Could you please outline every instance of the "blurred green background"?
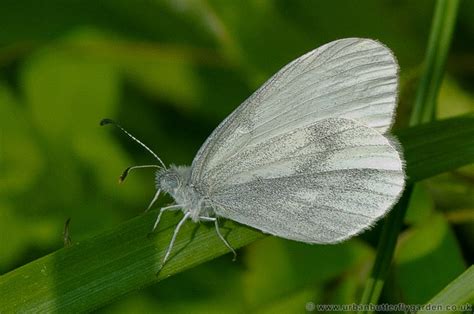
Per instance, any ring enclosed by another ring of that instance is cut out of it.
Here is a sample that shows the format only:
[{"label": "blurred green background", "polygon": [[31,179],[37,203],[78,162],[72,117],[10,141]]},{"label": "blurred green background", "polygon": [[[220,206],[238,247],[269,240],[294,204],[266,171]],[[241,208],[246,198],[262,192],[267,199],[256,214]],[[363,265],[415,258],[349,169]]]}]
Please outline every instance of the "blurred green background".
[{"label": "blurred green background", "polygon": [[[149,154],[114,129],[100,128],[98,122],[104,117],[114,118],[158,153],[165,163],[190,164],[196,151],[214,128],[262,83],[285,64],[304,53],[329,41],[345,37],[368,37],[380,40],[393,50],[401,65],[401,89],[396,128],[407,126],[429,33],[435,1],[348,1],[226,1],[222,0],[116,1],[0,1],[0,275],[62,247],[64,222],[71,217],[70,234],[75,243],[140,214],[154,194],[153,172],[144,170],[132,173],[125,184],[117,185],[118,175],[129,165],[150,163],[153,159]],[[379,225],[356,239],[335,246],[311,246],[270,237],[240,250],[238,261],[233,263],[228,255],[127,296],[101,310],[108,313],[149,312],[159,308],[164,312],[189,313],[217,313],[250,310],[261,312],[305,312],[306,303],[356,303],[372,264],[380,229]],[[397,249],[393,268],[380,302],[424,303],[474,262],[474,167],[469,166],[428,180],[417,186]],[[462,1],[437,110],[438,119],[474,112],[474,1]],[[171,200],[163,198],[161,205]]]}]

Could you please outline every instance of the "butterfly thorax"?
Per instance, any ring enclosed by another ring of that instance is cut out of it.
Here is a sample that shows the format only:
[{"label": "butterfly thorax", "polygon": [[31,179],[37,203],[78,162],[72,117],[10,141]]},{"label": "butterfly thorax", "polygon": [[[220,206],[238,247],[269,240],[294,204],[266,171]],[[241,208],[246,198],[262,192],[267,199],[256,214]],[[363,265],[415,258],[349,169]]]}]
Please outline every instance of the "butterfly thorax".
[{"label": "butterfly thorax", "polygon": [[157,171],[156,176],[156,184],[158,188],[172,196],[178,206],[179,204],[184,213],[190,212],[192,220],[196,222],[200,220],[199,217],[204,215],[209,217],[209,209],[204,207],[204,197],[199,194],[194,188],[191,183],[191,168],[187,166],[177,166],[171,165],[170,168]]}]

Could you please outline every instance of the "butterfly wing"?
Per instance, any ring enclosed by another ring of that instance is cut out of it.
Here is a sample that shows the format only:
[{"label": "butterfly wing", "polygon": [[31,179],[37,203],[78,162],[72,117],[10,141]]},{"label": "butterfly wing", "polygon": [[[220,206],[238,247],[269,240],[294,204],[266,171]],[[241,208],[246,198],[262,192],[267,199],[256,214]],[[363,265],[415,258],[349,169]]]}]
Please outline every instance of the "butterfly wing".
[{"label": "butterfly wing", "polygon": [[[307,199],[307,206],[293,198],[295,193],[312,194],[314,198],[322,191],[316,188],[316,183],[305,187],[310,177],[319,178],[330,176],[342,176],[353,184],[357,181],[365,187],[369,204],[377,199],[378,192],[370,193],[372,179],[377,186],[377,180],[399,178],[403,184],[403,172],[400,158],[394,146],[381,134],[387,131],[391,124],[396,103],[397,83],[397,64],[390,50],[378,42],[367,39],[350,38],[332,42],[308,53],[290,63],[277,73],[220,124],[203,145],[193,161],[191,180],[197,190],[221,208],[220,215],[287,238],[297,239],[297,235],[278,230],[276,221],[266,221],[271,208],[282,217],[295,219],[304,224],[306,217],[298,214],[297,208],[306,208],[305,212],[314,218],[305,222],[314,231],[313,220],[325,210],[314,206],[317,202]],[[331,174],[324,168],[317,170],[305,166],[326,156],[332,157],[331,146],[337,146],[331,131],[338,130],[335,120],[345,125],[356,123],[351,128],[385,142],[378,144],[398,167],[392,167],[396,173],[385,171],[382,165],[375,169],[356,163],[351,148],[359,152],[355,156],[378,159],[377,155],[373,156],[362,147],[346,138],[347,150],[345,160],[346,165],[353,161],[355,166]],[[394,189],[392,194],[365,222],[359,221],[357,226],[365,226],[371,223],[391,206],[398,196]],[[320,151],[321,147],[312,152],[311,145],[301,147],[298,141],[317,141],[325,141],[326,150]],[[290,161],[298,149],[307,150],[306,157]],[[314,134],[314,129],[328,136],[323,138],[308,136],[307,132]],[[267,159],[258,161],[257,156],[263,148]],[[299,239],[308,242],[325,242],[314,235],[313,239]],[[263,192],[256,196],[244,189],[252,189]],[[282,159],[270,163],[270,155],[278,156]],[[282,146],[288,147],[288,153],[281,156],[276,153],[285,151]],[[302,181],[293,181],[296,174],[301,174]],[[282,199],[288,199],[284,206],[276,206]],[[271,192],[279,191],[280,201]],[[299,183],[302,190],[298,193],[294,190]],[[289,220],[281,218],[280,224],[287,224]],[[343,203],[347,192],[339,197]],[[334,209],[342,216],[343,210]],[[234,188],[239,194],[231,194]],[[293,208],[288,202],[295,202]],[[247,197],[251,197],[256,201],[250,201]],[[397,181],[400,190],[402,184]],[[284,189],[283,184],[290,184]],[[247,178],[244,182],[240,176]]]}]

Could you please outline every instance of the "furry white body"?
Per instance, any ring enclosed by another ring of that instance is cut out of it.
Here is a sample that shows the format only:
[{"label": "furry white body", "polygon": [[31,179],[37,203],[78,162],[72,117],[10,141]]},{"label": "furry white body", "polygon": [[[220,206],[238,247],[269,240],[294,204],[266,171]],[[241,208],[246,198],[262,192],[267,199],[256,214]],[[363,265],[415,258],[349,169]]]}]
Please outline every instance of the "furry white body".
[{"label": "furry white body", "polygon": [[167,169],[161,169],[156,172],[156,183],[157,189],[160,189],[172,196],[178,206],[176,209],[181,209],[185,214],[189,212],[191,218],[195,223],[202,220],[209,221],[203,217],[215,217],[215,213],[209,202],[204,196],[199,193],[191,183],[191,168],[187,166],[176,166],[172,165]]}]

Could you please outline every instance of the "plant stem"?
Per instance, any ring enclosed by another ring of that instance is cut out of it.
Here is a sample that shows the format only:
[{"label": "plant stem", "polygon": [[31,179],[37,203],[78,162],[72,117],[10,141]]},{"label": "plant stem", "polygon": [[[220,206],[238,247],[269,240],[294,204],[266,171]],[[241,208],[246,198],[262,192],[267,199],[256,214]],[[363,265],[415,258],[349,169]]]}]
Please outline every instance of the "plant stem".
[{"label": "plant stem", "polygon": [[[472,303],[474,300],[474,291],[473,287],[474,277],[474,267],[472,264],[465,272],[460,275],[445,287],[439,293],[426,303],[426,305],[443,305],[449,304],[458,306],[458,309],[464,306],[472,305]],[[428,308],[424,308],[419,311],[418,314],[432,313],[433,311]],[[451,312],[444,308],[442,313],[447,313]],[[437,311],[439,313],[441,312]]]},{"label": "plant stem", "polygon": [[450,46],[456,18],[459,0],[437,0],[431,31],[424,63],[424,69],[420,80],[410,121],[410,126],[428,122],[434,120],[436,111],[436,101],[443,77],[446,61]]},{"label": "plant stem", "polygon": [[[459,0],[437,0],[425,59],[424,70],[418,88],[410,121],[410,126],[428,122],[435,118],[436,101],[443,77],[445,65],[454,28]],[[413,184],[408,184],[400,200],[387,217],[378,246],[377,253],[371,275],[366,284],[362,295],[361,304],[377,304],[379,299],[387,276],[394,253],[399,232],[403,224],[404,218],[413,188]],[[358,313],[372,313],[373,311],[367,309]]]}]

